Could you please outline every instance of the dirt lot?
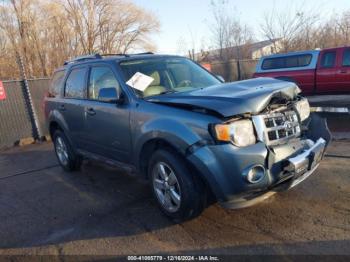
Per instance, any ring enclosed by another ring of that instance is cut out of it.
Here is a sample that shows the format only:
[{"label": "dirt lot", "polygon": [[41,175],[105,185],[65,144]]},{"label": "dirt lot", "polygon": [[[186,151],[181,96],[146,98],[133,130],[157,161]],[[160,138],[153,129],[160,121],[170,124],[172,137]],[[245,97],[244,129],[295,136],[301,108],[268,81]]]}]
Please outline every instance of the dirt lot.
[{"label": "dirt lot", "polygon": [[191,254],[350,254],[350,141],[336,141],[331,145],[324,160],[314,175],[292,190],[279,194],[257,206],[240,210],[226,210],[217,205],[210,206],[199,218],[182,224],[174,224],[161,214],[152,198],[147,184],[130,175],[113,168],[99,165],[95,163],[85,163],[81,172],[66,173],[58,166],[50,143],[11,149],[0,154],[0,254],[156,254],[169,252]]}]

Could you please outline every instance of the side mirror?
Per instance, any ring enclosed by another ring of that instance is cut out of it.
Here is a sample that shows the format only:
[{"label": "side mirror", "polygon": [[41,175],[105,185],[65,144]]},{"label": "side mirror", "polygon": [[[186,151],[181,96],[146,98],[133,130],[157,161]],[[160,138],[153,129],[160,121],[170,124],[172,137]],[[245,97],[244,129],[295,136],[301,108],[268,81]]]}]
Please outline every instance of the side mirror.
[{"label": "side mirror", "polygon": [[102,88],[99,90],[98,99],[99,101],[113,103],[118,103],[120,100],[120,96],[118,93],[116,88],[112,87],[108,87],[106,88]]},{"label": "side mirror", "polygon": [[217,78],[223,83],[225,83],[225,79],[220,75],[216,75]]}]

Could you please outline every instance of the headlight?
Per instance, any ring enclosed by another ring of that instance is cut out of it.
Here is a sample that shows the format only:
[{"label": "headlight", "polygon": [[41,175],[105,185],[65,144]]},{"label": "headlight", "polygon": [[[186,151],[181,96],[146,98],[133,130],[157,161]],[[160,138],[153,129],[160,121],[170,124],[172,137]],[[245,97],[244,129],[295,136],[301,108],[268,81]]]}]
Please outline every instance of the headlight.
[{"label": "headlight", "polygon": [[220,141],[230,141],[237,146],[242,147],[254,144],[256,143],[256,139],[253,126],[252,121],[248,120],[239,120],[228,124],[217,124],[214,129],[215,133],[216,139]]},{"label": "headlight", "polygon": [[310,107],[307,99],[303,99],[299,101],[295,104],[295,107],[300,117],[300,120],[303,121],[309,117],[310,113]]}]

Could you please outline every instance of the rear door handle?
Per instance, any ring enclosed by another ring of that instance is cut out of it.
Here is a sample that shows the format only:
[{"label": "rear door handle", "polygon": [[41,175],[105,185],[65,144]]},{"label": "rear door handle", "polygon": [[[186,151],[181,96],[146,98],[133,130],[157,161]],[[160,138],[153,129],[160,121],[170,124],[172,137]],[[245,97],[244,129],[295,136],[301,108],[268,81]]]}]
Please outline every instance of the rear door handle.
[{"label": "rear door handle", "polygon": [[61,111],[65,111],[66,109],[64,105],[63,104],[59,106],[59,110]]},{"label": "rear door handle", "polygon": [[84,111],[88,114],[91,115],[95,115],[96,113],[96,111],[92,108],[88,108]]},{"label": "rear door handle", "polygon": [[346,74],[347,72],[347,70],[340,70],[341,75],[342,74]]}]

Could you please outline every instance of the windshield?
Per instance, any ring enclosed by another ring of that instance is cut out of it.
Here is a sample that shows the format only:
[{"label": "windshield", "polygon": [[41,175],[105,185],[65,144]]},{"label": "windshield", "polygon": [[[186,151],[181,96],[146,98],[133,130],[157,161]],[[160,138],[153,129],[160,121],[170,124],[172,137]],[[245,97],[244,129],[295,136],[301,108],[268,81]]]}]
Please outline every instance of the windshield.
[{"label": "windshield", "polygon": [[205,87],[221,83],[218,79],[209,73],[204,69],[189,59],[183,58],[173,58],[163,57],[161,58],[156,58],[124,61],[120,63],[121,68],[124,74],[126,80],[128,80],[138,72],[149,76],[154,79],[151,83],[143,92],[137,89],[133,89],[138,96],[145,97],[175,92],[182,92]]}]

